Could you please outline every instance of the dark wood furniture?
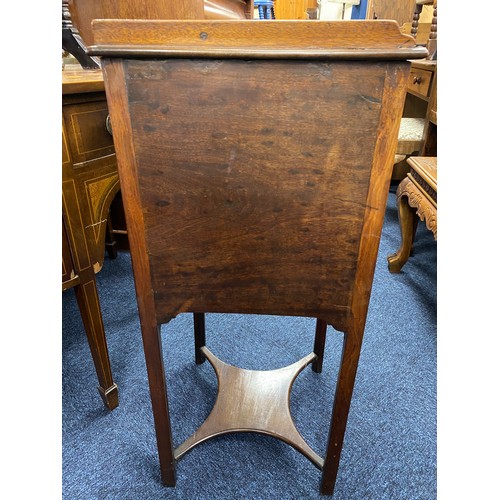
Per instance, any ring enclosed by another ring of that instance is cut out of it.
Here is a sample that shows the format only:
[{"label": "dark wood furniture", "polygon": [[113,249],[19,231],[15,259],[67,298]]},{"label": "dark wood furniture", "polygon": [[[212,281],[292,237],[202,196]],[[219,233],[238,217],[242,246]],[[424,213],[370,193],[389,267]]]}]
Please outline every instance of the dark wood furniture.
[{"label": "dark wood furniture", "polygon": [[103,266],[108,211],[114,196],[119,191],[119,181],[112,137],[107,128],[108,112],[101,70],[85,70],[75,66],[64,68],[62,75],[62,290],[74,288],[99,382],[98,390],[108,408],[113,410],[118,404],[118,388],[112,376],[95,275]]},{"label": "dark wood furniture", "polygon": [[399,273],[409,257],[412,249],[419,218],[425,222],[428,229],[432,232],[437,241],[437,157],[411,157],[407,160],[411,168],[409,174],[400,184],[397,191],[397,201],[398,213],[401,235],[401,245],[397,252],[388,256],[389,271],[393,273]]},{"label": "dark wood furniture", "polygon": [[[163,483],[175,486],[175,463],[190,447],[218,434],[250,430],[270,434],[294,446],[322,470],[321,493],[333,494],[363,335],[399,127],[410,60],[427,55],[426,48],[416,47],[412,38],[401,34],[395,22],[183,21],[102,21],[94,21],[94,45],[89,47],[89,54],[101,56],[111,117],[127,223]],[[315,338],[314,351],[294,365],[275,372],[250,372],[226,365],[211,354],[205,344],[203,318],[205,312],[287,315],[315,317],[343,333],[344,343],[325,458],[319,457],[302,439],[289,417],[287,400],[294,377],[304,366],[323,357],[324,342],[321,334]],[[196,313],[195,342],[197,361],[209,358],[222,384],[212,415],[188,441],[174,449],[171,431],[159,326],[186,311]]]}]

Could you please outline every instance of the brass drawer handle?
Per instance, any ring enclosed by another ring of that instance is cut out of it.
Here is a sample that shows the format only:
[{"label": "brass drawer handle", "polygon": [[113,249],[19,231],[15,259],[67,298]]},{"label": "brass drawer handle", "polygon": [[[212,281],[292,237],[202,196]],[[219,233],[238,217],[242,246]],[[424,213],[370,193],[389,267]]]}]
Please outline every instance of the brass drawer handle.
[{"label": "brass drawer handle", "polygon": [[111,136],[113,135],[112,128],[111,124],[110,115],[108,114],[105,121],[105,125],[106,129]]},{"label": "brass drawer handle", "polygon": [[422,77],[420,75],[419,77],[415,77],[413,81],[413,84],[420,85],[422,81]]}]

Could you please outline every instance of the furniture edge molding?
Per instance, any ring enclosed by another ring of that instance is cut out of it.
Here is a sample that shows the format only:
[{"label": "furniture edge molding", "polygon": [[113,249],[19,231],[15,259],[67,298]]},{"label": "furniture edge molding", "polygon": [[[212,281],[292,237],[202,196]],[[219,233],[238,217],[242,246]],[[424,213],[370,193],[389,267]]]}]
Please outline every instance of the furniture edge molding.
[{"label": "furniture edge molding", "polygon": [[314,22],[281,20],[265,21],[220,21],[118,20],[93,20],[94,45],[88,47],[89,54],[103,56],[110,55],[228,58],[277,58],[376,59],[400,60],[425,58],[428,54],[427,48],[416,45],[414,37],[402,33],[396,21],[318,21]]}]

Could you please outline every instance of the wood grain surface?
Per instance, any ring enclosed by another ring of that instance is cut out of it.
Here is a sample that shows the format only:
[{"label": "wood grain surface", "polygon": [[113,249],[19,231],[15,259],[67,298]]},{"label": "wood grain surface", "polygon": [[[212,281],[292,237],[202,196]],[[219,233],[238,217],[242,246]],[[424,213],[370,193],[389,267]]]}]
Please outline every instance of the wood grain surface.
[{"label": "wood grain surface", "polygon": [[200,21],[94,20],[93,24],[94,42],[87,50],[93,55],[112,55],[129,54],[181,56],[195,56],[225,58],[233,57],[272,58],[324,58],[367,59],[371,58],[386,59],[402,59],[426,57],[426,48],[416,46],[413,37],[402,34],[395,21],[298,21],[282,20],[264,21],[244,20],[236,22],[219,20]]},{"label": "wood grain surface", "polygon": [[[257,64],[244,61],[200,61],[172,60],[160,66],[155,62],[130,60],[126,64],[130,113],[145,224],[145,232],[157,313],[160,320],[182,312],[195,311],[288,314],[312,316],[317,312],[328,316],[350,308],[358,255],[359,240],[363,226],[375,137],[378,126],[385,73],[380,66],[346,63],[308,63],[292,66],[287,62],[273,61]],[[350,84],[355,77],[359,79],[356,85]]]}]

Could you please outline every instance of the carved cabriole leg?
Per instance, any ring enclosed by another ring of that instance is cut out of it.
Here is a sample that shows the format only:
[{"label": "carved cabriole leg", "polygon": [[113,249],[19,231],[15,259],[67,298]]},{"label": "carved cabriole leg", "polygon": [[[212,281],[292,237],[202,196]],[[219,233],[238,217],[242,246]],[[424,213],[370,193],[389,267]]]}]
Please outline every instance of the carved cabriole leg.
[{"label": "carved cabriole leg", "polygon": [[416,234],[418,226],[418,220],[417,218],[413,218],[413,231],[411,237],[411,243],[409,255],[410,257],[413,256],[414,252],[414,244],[416,236]]},{"label": "carved cabriole leg", "polygon": [[327,325],[326,321],[317,318],[316,327],[314,345],[314,351],[313,351],[316,355],[316,359],[313,361],[312,366],[313,371],[317,373],[321,373],[322,369],[324,353],[326,338]]},{"label": "carved cabriole leg", "polygon": [[394,254],[388,256],[389,271],[393,273],[398,273],[407,261],[411,252],[416,231],[416,227],[419,219],[425,222],[428,229],[433,232],[434,239],[437,239],[437,209],[435,205],[431,200],[431,195],[424,193],[415,183],[411,178],[407,177],[398,187],[397,196],[397,201],[399,221],[402,241],[399,250]]},{"label": "carved cabriole leg", "polygon": [[358,322],[358,326],[349,328],[344,335],[343,349],[335,394],[326,454],[324,463],[320,490],[322,495],[332,495],[334,488],[338,471],[339,463],[351,400],[359,358],[364,328],[364,323]]},{"label": "carved cabriole leg", "polygon": [[[95,367],[99,383],[98,389],[104,403],[108,409],[112,410],[118,406],[118,388],[112,377],[111,369],[104,328],[101,313],[95,278],[91,270],[83,271],[81,277],[83,282],[75,287],[75,292],[77,300]],[[91,277],[84,278],[86,274],[91,274]]]},{"label": "carved cabriole leg", "polygon": [[390,273],[398,273],[409,258],[412,247],[418,219],[416,212],[410,207],[409,202],[410,193],[416,188],[408,177],[399,184],[397,192],[397,202],[399,222],[401,237],[401,245],[397,252],[387,257],[389,269]]}]

